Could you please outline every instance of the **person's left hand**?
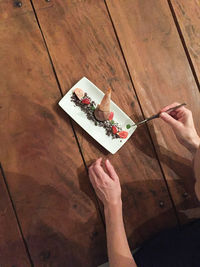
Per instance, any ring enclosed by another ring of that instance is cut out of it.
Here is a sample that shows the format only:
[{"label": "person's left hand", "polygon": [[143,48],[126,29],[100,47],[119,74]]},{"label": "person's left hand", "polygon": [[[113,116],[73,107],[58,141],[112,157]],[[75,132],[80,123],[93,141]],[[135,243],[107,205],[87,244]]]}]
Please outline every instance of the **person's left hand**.
[{"label": "person's left hand", "polygon": [[113,166],[112,165],[109,160],[105,160],[105,167],[107,172],[106,173],[101,165],[102,161],[102,158],[100,158],[94,162],[89,168],[89,174],[90,180],[99,199],[103,202],[105,208],[106,207],[120,204],[121,202],[121,188],[118,175],[116,173]]}]

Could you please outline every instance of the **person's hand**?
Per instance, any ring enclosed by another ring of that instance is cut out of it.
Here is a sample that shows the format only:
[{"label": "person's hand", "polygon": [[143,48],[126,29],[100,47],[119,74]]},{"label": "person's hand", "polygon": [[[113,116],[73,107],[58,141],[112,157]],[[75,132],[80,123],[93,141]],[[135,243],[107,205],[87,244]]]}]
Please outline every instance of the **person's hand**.
[{"label": "person's hand", "polygon": [[197,133],[195,128],[191,111],[183,106],[175,110],[168,113],[164,112],[168,109],[176,106],[180,104],[178,103],[174,103],[172,104],[167,106],[163,108],[160,112],[161,112],[160,117],[163,121],[167,122],[172,128],[179,142],[187,148],[190,152],[195,153],[200,144],[200,138]]},{"label": "person's hand", "polygon": [[89,167],[89,177],[92,184],[96,193],[99,198],[103,203],[105,208],[106,207],[121,204],[121,188],[119,178],[115,171],[113,166],[112,165],[109,160],[105,160],[105,167],[107,172],[105,172],[101,164],[102,164],[102,158],[101,158],[97,160]]}]

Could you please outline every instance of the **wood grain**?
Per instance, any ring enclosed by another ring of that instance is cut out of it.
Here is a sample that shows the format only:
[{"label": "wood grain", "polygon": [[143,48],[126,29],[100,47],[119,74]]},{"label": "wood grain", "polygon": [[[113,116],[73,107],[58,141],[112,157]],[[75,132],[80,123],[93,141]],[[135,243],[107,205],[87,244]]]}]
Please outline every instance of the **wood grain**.
[{"label": "wood grain", "polygon": [[[33,1],[42,30],[63,92],[66,93],[81,77],[85,76],[95,83],[98,87],[104,91],[108,86],[112,88],[112,98],[114,102],[136,121],[140,120],[142,116],[120,49],[110,20],[104,2],[95,0],[85,1],[54,1],[54,7],[47,9],[40,9],[40,1]],[[177,223],[165,183],[146,128],[144,127],[138,128],[134,135],[118,153],[114,155],[110,155],[87,134],[74,123],[76,131],[87,166],[98,157],[109,158],[114,165],[119,175],[122,186],[124,209],[124,218],[127,232],[131,247],[132,249],[155,233],[164,228],[176,225]],[[160,208],[160,201],[164,201],[164,206]]]},{"label": "wood grain", "polygon": [[[134,1],[124,0],[112,1],[114,0],[106,0],[107,4],[128,66],[133,80],[138,97],[146,117],[156,113],[163,107],[168,104],[175,102],[186,102],[188,108],[192,110],[195,122],[198,132],[200,132],[200,118],[199,113],[200,99],[198,89],[193,76],[172,17],[167,1],[155,0]],[[194,182],[192,178],[191,163],[191,156],[177,141],[171,129],[160,120],[156,120],[148,125],[164,173],[174,201],[179,212],[179,217],[182,223],[190,220],[184,214],[186,210],[193,208],[199,205],[194,193]]]},{"label": "wood grain", "polygon": [[5,23],[5,20],[19,16],[20,16],[29,12],[32,12],[32,8],[29,2],[30,1],[24,1],[20,3],[22,3],[22,7],[19,7],[15,4],[20,1],[4,0],[0,0],[0,24],[1,22]]},{"label": "wood grain", "polygon": [[0,265],[3,266],[30,266],[30,263],[24,244],[12,206],[7,190],[2,173],[2,171],[0,168],[0,194],[1,198],[0,205],[0,257]]},{"label": "wood grain", "polygon": [[192,61],[197,76],[199,81],[200,81],[200,41],[199,43],[200,37],[200,2],[197,0],[193,0],[186,3],[185,1],[181,0],[174,0],[170,1],[176,16],[180,28],[186,45]]},{"label": "wood grain", "polygon": [[[1,71],[0,84],[0,122],[0,137],[1,143],[0,160],[4,168],[8,186],[12,196],[25,239],[28,245],[31,257],[35,266],[96,266],[106,261],[106,250],[105,231],[96,206],[96,199],[90,185],[68,117],[61,110],[57,104],[61,97],[41,34],[34,15],[33,11],[23,13],[12,17],[12,10],[9,10],[10,17],[0,22],[0,41],[1,45],[0,56],[0,67]],[[13,242],[17,241],[17,235],[13,230]],[[23,1],[23,5],[30,5],[29,1]],[[24,255],[19,256],[19,261]],[[12,260],[7,258],[8,263]]]}]

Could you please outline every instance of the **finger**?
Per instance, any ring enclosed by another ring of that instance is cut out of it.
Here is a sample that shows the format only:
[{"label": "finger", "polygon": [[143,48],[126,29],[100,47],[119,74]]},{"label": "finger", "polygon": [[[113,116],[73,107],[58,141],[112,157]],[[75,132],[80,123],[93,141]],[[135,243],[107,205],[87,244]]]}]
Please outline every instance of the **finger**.
[{"label": "finger", "polygon": [[[173,111],[171,111],[170,114],[171,116],[176,117],[177,113],[175,110]],[[169,114],[169,113],[168,112],[168,114]]]},{"label": "finger", "polygon": [[96,175],[93,169],[94,168],[92,164],[89,168],[88,172],[90,180],[91,179],[93,179]]},{"label": "finger", "polygon": [[108,174],[104,171],[102,167],[100,168],[99,169],[98,167],[94,169],[95,175],[96,173],[96,178],[98,182],[98,184],[101,184],[109,181],[110,178],[109,178]]},{"label": "finger", "polygon": [[92,179],[94,178],[90,179],[90,181],[92,185],[92,186],[94,189],[95,191],[96,187],[96,184],[94,179]]},{"label": "finger", "polygon": [[108,175],[107,174],[104,170],[102,166],[100,164],[101,161],[98,161],[93,167],[93,171],[94,171],[97,178],[98,179],[101,181],[105,181],[109,179]]},{"label": "finger", "polygon": [[[101,167],[102,158],[100,158],[96,160],[89,168],[89,175],[91,173],[95,173],[96,178],[97,178],[97,174],[99,169],[99,167]],[[96,170],[98,171],[95,171]]]},{"label": "finger", "polygon": [[102,162],[102,158],[100,158],[96,160],[93,164],[93,166],[101,166]]},{"label": "finger", "polygon": [[97,177],[92,167],[91,169],[90,167],[89,171],[89,175],[90,181],[93,187],[96,188],[96,181]]},{"label": "finger", "polygon": [[164,107],[165,108],[162,108],[160,112],[165,112],[169,109],[179,105],[181,104],[177,102],[174,102],[174,103]]},{"label": "finger", "polygon": [[97,162],[101,161],[103,159],[101,158],[98,159],[89,166],[89,169],[95,166]]},{"label": "finger", "polygon": [[164,121],[170,125],[174,128],[176,128],[176,129],[180,127],[180,122],[175,119],[167,113],[166,112],[163,112],[160,114],[160,118]]},{"label": "finger", "polygon": [[[179,119],[178,114],[180,113],[180,111],[177,110],[171,111],[171,112],[165,112],[167,113],[174,118],[176,120],[178,120]],[[181,111],[181,112],[183,112]]]},{"label": "finger", "polygon": [[107,171],[109,175],[114,181],[119,180],[117,173],[116,174],[115,170],[113,166],[108,159],[105,161],[105,164]]},{"label": "finger", "polygon": [[188,117],[189,119],[191,115],[191,111],[188,109],[184,107],[180,107],[182,108],[178,108],[178,109],[173,111],[169,113],[167,114],[169,114],[174,117],[174,118],[178,120],[182,118],[187,119]]}]

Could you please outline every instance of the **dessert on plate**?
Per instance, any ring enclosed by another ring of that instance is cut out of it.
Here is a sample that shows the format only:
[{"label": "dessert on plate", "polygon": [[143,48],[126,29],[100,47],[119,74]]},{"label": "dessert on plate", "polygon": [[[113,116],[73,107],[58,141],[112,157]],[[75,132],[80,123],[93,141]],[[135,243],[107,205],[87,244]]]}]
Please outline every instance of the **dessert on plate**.
[{"label": "dessert on plate", "polygon": [[86,115],[89,120],[93,121],[96,126],[99,126],[104,128],[107,136],[111,136],[113,138],[123,138],[121,139],[127,138],[128,134],[128,132],[127,131],[123,131],[119,124],[113,120],[114,116],[114,111],[113,113],[110,109],[111,93],[111,89],[109,88],[106,92],[103,98],[100,103],[100,104],[97,105],[82,89],[78,88],[76,88],[73,92],[72,96],[71,97],[71,101],[77,106],[81,108],[81,109]]}]

